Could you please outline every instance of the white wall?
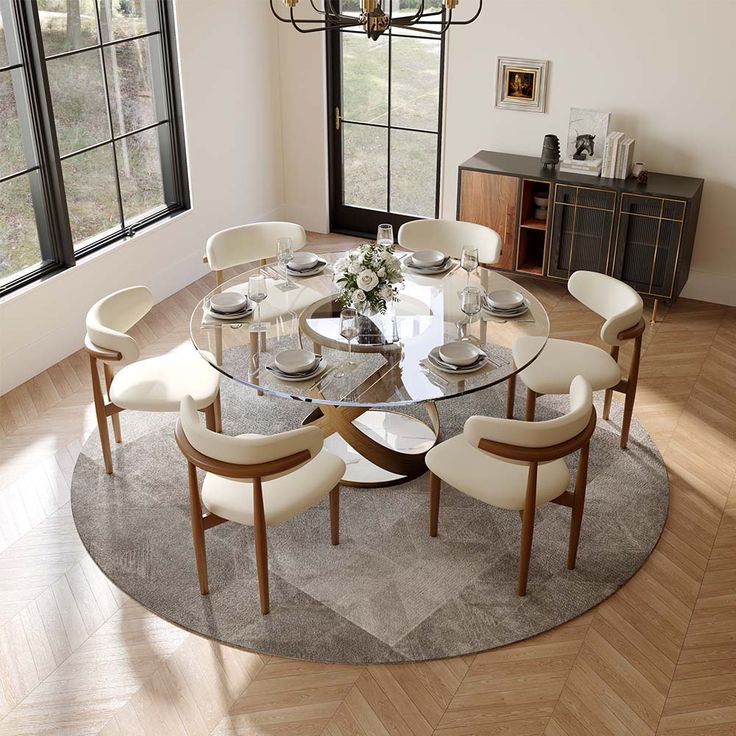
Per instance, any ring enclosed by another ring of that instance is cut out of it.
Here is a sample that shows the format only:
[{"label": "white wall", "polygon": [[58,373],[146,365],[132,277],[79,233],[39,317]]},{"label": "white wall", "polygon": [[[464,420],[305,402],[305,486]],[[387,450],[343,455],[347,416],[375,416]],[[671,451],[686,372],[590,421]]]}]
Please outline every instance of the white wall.
[{"label": "white wall", "polygon": [[82,260],[76,267],[7,297],[0,305],[1,352],[0,359],[0,395],[81,347],[84,334],[84,318],[89,305],[108,292],[136,283],[147,284],[159,301],[207,272],[202,260],[206,238],[218,229],[243,222],[279,217],[283,196],[277,32],[266,3],[253,0],[175,0],[192,208],[188,213],[144,231],[129,240]]},{"label": "white wall", "polygon": [[[736,304],[736,170],[736,85],[731,76],[736,67],[736,0],[525,0],[486,1],[482,16],[474,24],[451,31],[448,44],[442,216],[455,217],[457,166],[481,148],[539,156],[544,133],[555,133],[565,140],[570,106],[613,111],[612,129],[622,129],[637,138],[636,159],[645,161],[652,170],[702,177],[706,180],[690,280],[683,295],[699,299]],[[324,103],[315,112],[306,104],[323,94],[323,43],[320,33],[306,39],[293,32],[280,34],[282,97],[297,100],[319,118],[320,127],[298,115],[283,117],[283,139],[300,142],[296,153],[285,149],[284,165],[291,182],[289,201],[304,201],[315,213],[327,211],[325,188],[317,180],[313,161],[305,159],[304,150],[322,151],[325,130]],[[494,109],[496,60],[499,55],[549,59],[551,64],[546,115]],[[475,0],[464,0],[459,7],[467,13],[475,4]],[[284,62],[294,65],[290,75],[284,75]],[[300,77],[299,68],[309,71]]]}]

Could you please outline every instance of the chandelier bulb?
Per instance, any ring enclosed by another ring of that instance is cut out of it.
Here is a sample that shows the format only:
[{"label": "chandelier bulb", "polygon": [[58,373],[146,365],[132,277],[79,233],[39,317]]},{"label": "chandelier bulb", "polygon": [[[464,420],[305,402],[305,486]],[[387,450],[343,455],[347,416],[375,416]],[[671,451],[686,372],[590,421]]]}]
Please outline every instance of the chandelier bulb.
[{"label": "chandelier bulb", "polygon": [[453,10],[458,6],[459,0],[443,0],[443,5],[449,10]]},{"label": "chandelier bulb", "polygon": [[300,0],[283,0],[284,5],[292,9],[296,7],[299,1]]},{"label": "chandelier bulb", "polygon": [[362,13],[366,14],[371,13],[375,11],[378,5],[378,0],[361,0]]}]

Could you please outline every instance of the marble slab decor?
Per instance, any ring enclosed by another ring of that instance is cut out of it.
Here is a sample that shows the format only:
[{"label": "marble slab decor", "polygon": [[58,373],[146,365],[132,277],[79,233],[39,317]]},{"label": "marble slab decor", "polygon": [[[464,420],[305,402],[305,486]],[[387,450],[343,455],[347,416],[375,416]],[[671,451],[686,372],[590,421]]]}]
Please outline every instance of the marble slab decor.
[{"label": "marble slab decor", "polygon": [[[81,451],[72,480],[72,508],[79,535],[95,561],[117,586],[156,614],[190,631],[238,647],[279,656],[322,661],[361,663],[413,661],[461,655],[508,644],[557,626],[606,599],[637,571],[657,544],[668,510],[668,479],[659,451],[635,419],[627,452],[617,447],[621,415],[616,401],[610,422],[600,421],[591,445],[589,480],[577,570],[565,569],[570,509],[550,504],[538,509],[527,597],[516,596],[520,515],[485,505],[447,487],[443,488],[438,539],[428,537],[428,477],[385,489],[341,489],[341,545],[331,546],[326,502],[290,521],[268,529],[271,614],[260,615],[251,530],[229,522],[206,532],[211,594],[199,595],[189,521],[186,466],[172,438],[176,416],[126,412],[121,415],[124,443],[114,448],[115,476],[104,475],[97,433],[93,433]],[[297,427],[311,408],[301,402],[262,395],[222,378],[224,433],[270,433]],[[438,403],[445,438],[459,433],[466,418],[475,413],[503,416],[505,386]],[[551,418],[565,411],[565,397],[541,397],[536,418]],[[517,417],[522,414],[523,391],[519,391]]]}]

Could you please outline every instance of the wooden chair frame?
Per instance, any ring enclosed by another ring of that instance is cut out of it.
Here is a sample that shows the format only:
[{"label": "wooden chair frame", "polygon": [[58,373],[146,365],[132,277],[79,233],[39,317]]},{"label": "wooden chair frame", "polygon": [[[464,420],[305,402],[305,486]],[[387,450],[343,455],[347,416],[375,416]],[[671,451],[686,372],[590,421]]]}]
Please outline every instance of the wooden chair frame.
[{"label": "wooden chair frame", "polygon": [[[592,408],[590,420],[584,430],[571,439],[553,446],[538,448],[530,448],[481,439],[478,448],[501,458],[529,463],[524,509],[522,513],[522,522],[519,572],[517,590],[519,596],[524,596],[526,592],[535,520],[538,464],[562,458],[578,450],[580,455],[573,492],[566,491],[549,502],[569,507],[572,511],[567,560],[567,567],[571,570],[575,568],[586,490],[590,439],[594,432],[597,420],[596,410]],[[430,472],[430,536],[437,537],[440,498],[441,478]]]},{"label": "wooden chair frame", "polygon": [[[621,332],[617,336],[619,340],[635,340],[627,378],[621,380],[614,386],[605,390],[603,413],[603,419],[609,420],[613,391],[625,394],[624,413],[621,430],[620,443],[621,450],[627,447],[637,387],[641,356],[642,337],[646,327],[643,317],[636,326]],[[537,397],[542,395],[527,387],[527,395],[525,409],[525,421],[534,421],[536,402]],[[508,385],[506,418],[513,419],[516,383],[516,374],[509,378]],[[610,347],[610,354],[617,363],[619,359],[620,346],[616,345]]]},{"label": "wooden chair frame", "polygon": [[[262,485],[263,477],[286,472],[310,460],[312,456],[307,449],[285,457],[259,464],[234,464],[220,461],[203,454],[191,445],[179,419],[175,431],[175,438],[178,446],[187,461],[190,509],[193,540],[197,571],[201,593],[205,595],[209,593],[204,532],[229,520],[209,512],[203,513],[199,490],[196,468],[227,478],[252,481],[253,491],[254,533],[256,561],[261,613],[268,614],[270,609],[268,569],[267,537]],[[329,508],[331,539],[333,545],[339,545],[339,484],[329,492]]]},{"label": "wooden chair frame", "polygon": [[[110,390],[114,376],[114,372],[110,363],[122,360],[121,353],[96,346],[86,339],[85,348],[89,356],[94,404],[106,474],[113,474],[113,464],[107,418],[111,417],[115,441],[121,444],[122,438],[119,414],[125,409],[115,405],[110,398]],[[201,410],[205,414],[206,426],[213,431],[221,432],[221,416],[220,395],[219,390],[213,403]],[[107,400],[102,392],[98,362],[103,362],[103,371]]]}]

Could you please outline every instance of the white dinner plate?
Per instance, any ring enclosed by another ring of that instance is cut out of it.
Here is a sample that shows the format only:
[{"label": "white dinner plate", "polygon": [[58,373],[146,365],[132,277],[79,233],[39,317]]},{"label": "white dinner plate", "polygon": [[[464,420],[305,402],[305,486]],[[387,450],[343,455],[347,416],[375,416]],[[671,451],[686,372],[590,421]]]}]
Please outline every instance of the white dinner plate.
[{"label": "white dinner plate", "polygon": [[317,275],[323,271],[327,265],[327,262],[320,260],[317,266],[311,269],[307,270],[295,270],[291,268],[287,265],[287,269],[290,276],[299,277],[305,277]]},{"label": "white dinner plate", "polygon": [[218,320],[225,321],[241,320],[249,316],[253,313],[253,308],[249,301],[247,308],[242,311],[235,313],[224,314],[210,310],[212,309],[205,309],[205,312],[211,317]]},{"label": "white dinner plate", "polygon": [[290,376],[283,373],[273,366],[271,364],[265,368],[277,378],[280,380],[288,382],[297,382],[309,380],[314,378],[321,374],[326,369],[328,365],[326,361],[320,361],[313,371],[308,374],[295,376]]},{"label": "white dinner plate", "polygon": [[414,273],[421,275],[438,275],[446,273],[453,268],[454,263],[452,258],[448,257],[444,265],[440,267],[425,268],[414,266],[410,258],[406,258],[404,261],[405,268]]},{"label": "white dinner plate", "polygon": [[438,267],[444,263],[446,259],[445,254],[437,250],[422,250],[411,253],[410,260],[413,266],[424,268]]},{"label": "white dinner plate", "polygon": [[310,351],[299,349],[291,349],[279,352],[274,358],[273,365],[283,373],[288,374],[304,373],[316,367],[319,357]]},{"label": "white dinner plate", "polygon": [[489,306],[494,309],[505,310],[510,310],[521,307],[524,303],[524,296],[519,292],[514,290],[504,289],[493,291],[487,294],[487,301]]},{"label": "white dinner plate", "polygon": [[209,302],[211,311],[218,314],[231,314],[243,312],[248,307],[248,298],[244,294],[233,291],[225,291],[211,296]]},{"label": "white dinner plate", "polygon": [[469,374],[477,371],[484,367],[487,363],[487,357],[483,353],[483,359],[476,364],[469,366],[452,368],[443,364],[444,362],[439,354],[439,347],[435,347],[428,353],[428,359],[432,365],[439,369],[448,373],[457,374]]},{"label": "white dinner plate", "polygon": [[458,367],[466,367],[476,363],[479,358],[484,354],[478,347],[467,341],[454,341],[438,347],[438,351],[439,357],[445,362]]},{"label": "white dinner plate", "polygon": [[309,270],[315,267],[320,259],[319,259],[317,255],[313,253],[304,251],[299,251],[293,254],[289,262],[289,267],[295,271],[300,271]]}]

